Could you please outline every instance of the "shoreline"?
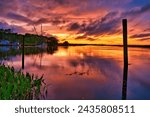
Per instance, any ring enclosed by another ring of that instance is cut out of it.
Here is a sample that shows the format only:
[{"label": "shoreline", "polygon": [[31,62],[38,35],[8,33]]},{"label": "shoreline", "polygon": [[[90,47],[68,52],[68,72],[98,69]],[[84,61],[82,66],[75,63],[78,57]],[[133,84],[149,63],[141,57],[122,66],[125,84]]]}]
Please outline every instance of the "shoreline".
[{"label": "shoreline", "polygon": [[[100,44],[70,44],[68,45],[58,44],[58,46],[67,46],[65,47],[70,46],[110,46],[123,47],[123,45],[114,45]],[[128,47],[137,47],[146,48],[150,48],[150,45],[128,45]]]},{"label": "shoreline", "polygon": [[[70,46],[110,46],[123,47],[123,45],[114,45],[100,44],[71,44],[67,45],[59,44],[55,46],[69,47]],[[128,47],[135,47],[146,48],[150,48],[150,45],[128,45]],[[27,45],[24,45],[26,47],[40,47],[40,45],[35,45],[33,44],[29,45],[31,44]],[[22,45],[4,45],[0,44],[0,47],[8,46],[12,46],[21,47]]]}]

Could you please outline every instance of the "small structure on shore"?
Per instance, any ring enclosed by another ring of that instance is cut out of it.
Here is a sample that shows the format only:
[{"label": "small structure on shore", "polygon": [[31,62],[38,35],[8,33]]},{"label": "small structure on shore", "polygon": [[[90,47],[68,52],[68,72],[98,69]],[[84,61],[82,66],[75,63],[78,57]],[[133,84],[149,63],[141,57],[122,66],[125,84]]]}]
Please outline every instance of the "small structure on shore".
[{"label": "small structure on shore", "polygon": [[66,41],[62,43],[62,46],[69,46],[69,43],[70,42]]},{"label": "small structure on shore", "polygon": [[4,40],[0,40],[0,46],[19,46],[21,44],[17,41],[11,42],[12,41],[6,40],[2,39]]},{"label": "small structure on shore", "polygon": [[15,41],[16,42],[12,42],[11,45],[14,46],[19,46],[21,44],[19,42]]},{"label": "small structure on shore", "polygon": [[0,40],[0,45],[10,45],[10,41],[6,40]]}]

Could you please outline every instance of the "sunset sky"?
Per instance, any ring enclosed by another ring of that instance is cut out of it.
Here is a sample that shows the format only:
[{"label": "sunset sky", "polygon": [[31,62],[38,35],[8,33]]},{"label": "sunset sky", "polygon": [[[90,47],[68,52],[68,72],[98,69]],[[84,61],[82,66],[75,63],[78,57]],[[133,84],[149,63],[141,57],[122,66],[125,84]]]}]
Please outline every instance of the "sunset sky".
[{"label": "sunset sky", "polygon": [[128,30],[129,44],[143,44],[150,45],[150,0],[0,0],[0,28],[11,28],[14,32],[23,33],[36,33],[33,29],[34,25],[36,27],[38,34],[41,34],[41,26],[42,24],[43,35],[52,35],[57,36],[60,42],[67,41],[71,43],[85,43],[108,44],[122,44],[122,19],[127,18],[128,20]]}]

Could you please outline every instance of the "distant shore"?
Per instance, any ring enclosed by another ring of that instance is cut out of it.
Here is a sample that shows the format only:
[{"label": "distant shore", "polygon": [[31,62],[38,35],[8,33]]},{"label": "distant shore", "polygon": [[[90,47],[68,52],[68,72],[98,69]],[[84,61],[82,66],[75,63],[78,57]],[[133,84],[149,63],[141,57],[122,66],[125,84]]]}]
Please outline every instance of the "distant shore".
[{"label": "distant shore", "polygon": [[[123,47],[123,45],[114,45],[100,44],[74,44],[64,45],[60,43],[60,44],[57,45],[60,46],[112,46]],[[150,48],[150,45],[128,45],[128,47],[137,47],[146,48]]]},{"label": "distant shore", "polygon": [[[60,43],[56,46],[66,46],[64,47],[71,46],[110,46],[123,47],[123,45],[114,45],[100,44],[71,44],[65,45],[61,43]],[[150,48],[150,45],[128,45],[128,47],[135,47],[146,48]],[[6,45],[0,44],[0,48],[2,46],[22,46],[22,44],[20,45],[9,45],[11,44],[8,45],[4,44]],[[35,46],[39,46],[41,45],[31,44],[26,44],[23,46],[33,46],[31,47]]]}]

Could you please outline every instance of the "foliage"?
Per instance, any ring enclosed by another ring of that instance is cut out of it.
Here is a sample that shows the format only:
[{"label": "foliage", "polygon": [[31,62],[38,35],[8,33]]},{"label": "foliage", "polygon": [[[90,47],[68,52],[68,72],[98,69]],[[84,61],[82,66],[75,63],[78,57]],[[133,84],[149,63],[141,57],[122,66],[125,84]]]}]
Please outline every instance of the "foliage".
[{"label": "foliage", "polygon": [[18,43],[22,44],[23,37],[25,37],[24,42],[25,45],[38,45],[44,43],[45,43],[50,40],[51,44],[50,42],[50,45],[57,45],[58,43],[58,42],[57,38],[52,36],[50,37],[48,37],[40,35],[30,34],[26,33],[25,35],[20,34],[11,32],[11,30],[9,29],[0,29],[0,40],[7,40],[11,42],[20,42]]},{"label": "foliage", "polygon": [[64,46],[69,46],[69,42],[67,41],[66,41],[61,44]]},{"label": "foliage", "polygon": [[0,68],[0,99],[3,100],[25,100],[34,99],[38,99],[40,94],[41,94],[41,87],[44,83],[43,76],[39,78],[34,76],[35,75],[31,75],[28,73],[27,72],[25,76],[21,71],[14,71],[16,70],[12,67],[7,66],[3,65],[1,65]]},{"label": "foliage", "polygon": [[50,36],[47,40],[48,46],[54,46],[58,45],[58,41],[57,38],[51,36],[51,38]]}]

